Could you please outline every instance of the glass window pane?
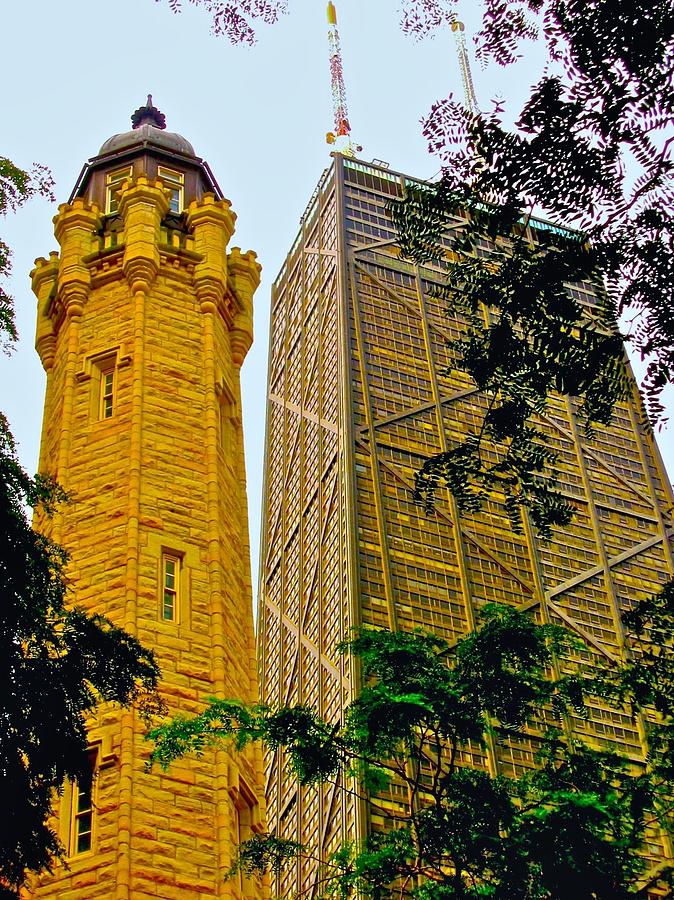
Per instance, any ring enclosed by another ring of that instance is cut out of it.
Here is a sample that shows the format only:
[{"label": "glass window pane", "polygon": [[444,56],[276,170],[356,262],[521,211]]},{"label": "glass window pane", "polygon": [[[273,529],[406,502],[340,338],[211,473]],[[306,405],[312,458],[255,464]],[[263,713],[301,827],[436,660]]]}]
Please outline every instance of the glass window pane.
[{"label": "glass window pane", "polygon": [[[93,782],[89,785],[84,787],[78,783],[73,784],[73,790],[71,810],[71,835],[70,850],[71,854],[78,854],[88,852],[92,847],[93,821]],[[90,760],[93,775],[96,769],[96,755],[95,751],[90,754]]]},{"label": "glass window pane", "polygon": [[119,200],[117,194],[124,180],[131,178],[132,171],[130,167],[121,170],[107,174],[106,181],[106,212],[110,214],[117,212]]},{"label": "glass window pane", "polygon": [[165,187],[170,190],[169,206],[169,210],[174,213],[178,214],[182,211],[183,201],[184,174],[180,172],[164,168],[160,166],[158,169],[158,176],[162,181]]},{"label": "glass window pane", "polygon": [[91,828],[91,816],[89,813],[87,830],[79,830],[77,837],[77,853],[83,853],[89,851],[91,848],[92,839]]},{"label": "glass window pane", "polygon": [[101,373],[100,390],[100,418],[111,418],[113,411],[114,389],[114,369]]},{"label": "glass window pane", "polygon": [[161,599],[161,609],[160,614],[162,619],[166,621],[177,621],[180,566],[180,560],[171,556],[163,556],[162,560],[163,580]]}]

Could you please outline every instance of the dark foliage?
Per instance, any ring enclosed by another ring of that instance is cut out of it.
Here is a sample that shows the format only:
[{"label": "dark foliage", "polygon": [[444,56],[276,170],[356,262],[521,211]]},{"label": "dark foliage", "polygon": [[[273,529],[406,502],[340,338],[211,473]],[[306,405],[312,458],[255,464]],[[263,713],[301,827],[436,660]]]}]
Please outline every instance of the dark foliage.
[{"label": "dark foliage", "polygon": [[[386,898],[394,894],[418,900],[623,900],[646,897],[655,885],[670,886],[673,871],[667,865],[652,873],[643,854],[646,826],[662,820],[673,777],[660,762],[645,766],[587,745],[565,727],[566,712],[583,715],[586,701],[596,692],[622,712],[627,701],[639,715],[661,689],[667,698],[657,725],[671,737],[672,588],[670,584],[662,595],[642,604],[628,620],[637,641],[640,628],[663,631],[663,651],[640,663],[650,674],[641,676],[639,691],[632,686],[638,666],[626,665],[609,679],[586,680],[573,671],[553,681],[549,676],[552,662],[578,646],[562,627],[536,625],[526,613],[496,605],[485,607],[481,628],[450,646],[436,636],[361,630],[341,648],[361,660],[364,687],[346,709],[342,725],[331,728],[304,707],[247,709],[213,700],[202,717],[170,721],[149,734],[156,743],[152,758],[164,765],[190,749],[231,739],[240,747],[253,740],[287,748],[288,764],[301,785],[333,779],[336,766],[355,778],[371,809],[388,819],[387,829],[370,833],[363,843],[347,843],[320,865],[318,876],[325,896]],[[464,750],[497,747],[532,729],[539,737],[538,767],[518,776],[494,776],[488,768],[466,768],[460,760]],[[244,843],[237,868],[249,873],[278,868],[297,855],[311,856],[311,848],[292,846],[272,835]],[[393,783],[405,788],[392,803],[388,787]],[[669,681],[659,678],[664,664]]]},{"label": "dark foliage", "polygon": [[638,710],[643,711],[650,754],[649,759],[657,820],[667,827],[671,834],[674,830],[674,581],[669,581],[660,593],[640,602],[623,619],[628,632],[631,662],[627,665],[617,681],[616,697],[619,701],[629,703],[635,715]]},{"label": "dark foliage", "polygon": [[0,820],[0,891],[11,897],[30,871],[39,871],[62,853],[58,839],[47,823],[54,791],[60,790],[65,778],[90,779],[85,720],[102,700],[129,705],[142,694],[152,699],[159,674],[152,655],[133,638],[102,617],[66,607],[65,551],[31,529],[24,507],[51,504],[60,499],[58,488],[43,479],[30,479],[17,463],[6,421],[0,419],[0,580],[4,597],[0,610],[0,683],[3,697],[0,706],[0,781],[7,808]]},{"label": "dark foliage", "polygon": [[[454,240],[455,258],[445,264],[447,283],[439,292],[450,314],[459,315],[466,324],[464,337],[452,342],[459,366],[468,373],[488,401],[480,429],[449,451],[428,459],[416,477],[416,497],[432,512],[438,486],[446,482],[463,510],[477,510],[488,491],[499,490],[515,529],[521,528],[521,506],[527,507],[542,536],[549,536],[551,526],[568,524],[572,510],[557,490],[551,468],[557,456],[546,444],[545,431],[537,417],[545,413],[548,397],[554,393],[574,397],[576,413],[589,431],[593,423],[608,423],[615,403],[627,395],[629,384],[623,361],[622,339],[613,325],[591,316],[564,286],[586,280],[597,283],[596,254],[576,233],[541,231],[534,246],[528,238],[524,218],[516,207],[491,207],[476,201],[467,188],[443,186],[411,189],[407,200],[391,204],[392,214],[401,232],[402,251],[419,262],[442,260],[443,252],[438,242],[452,216],[470,214],[466,228]],[[492,246],[488,258],[474,253],[479,239]]]},{"label": "dark foliage", "polygon": [[[189,0],[190,4],[203,7],[212,20],[212,31],[217,36],[224,36],[233,44],[246,44],[253,45],[256,41],[255,25],[257,20],[267,24],[274,24],[286,10],[287,0]],[[175,14],[183,9],[183,0],[168,0],[169,7]]]},{"label": "dark foliage", "polygon": [[[4,216],[7,212],[13,212],[26,201],[37,195],[53,199],[52,191],[53,181],[49,172],[42,166],[35,164],[29,173],[15,166],[9,159],[0,157],[0,216]],[[17,336],[12,298],[7,294],[2,283],[11,273],[11,251],[7,244],[0,239],[0,345],[7,353]]]},{"label": "dark foliage", "polygon": [[[616,322],[620,317],[633,348],[648,362],[643,387],[651,420],[662,419],[661,392],[674,373],[674,286],[672,214],[674,210],[674,163],[672,156],[674,13],[670,0],[486,0],[481,34],[476,37],[478,56],[507,67],[519,57],[526,40],[539,37],[546,42],[550,63],[522,110],[514,132],[503,127],[500,110],[489,116],[472,116],[452,98],[437,103],[423,126],[431,151],[440,154],[444,165],[441,183],[427,190],[412,191],[405,203],[392,205],[405,253],[416,262],[443,258],[437,240],[451,217],[465,217],[465,227],[455,240],[456,257],[447,267],[446,297],[450,311],[466,315],[466,336],[455,344],[460,363],[489,400],[481,430],[448,452],[430,459],[418,476],[417,496],[432,508],[438,486],[447,483],[463,509],[475,509],[490,490],[500,492],[515,526],[521,505],[528,508],[544,537],[552,525],[564,525],[572,512],[554,488],[554,455],[546,449],[543,432],[535,423],[552,391],[568,396],[587,424],[608,422],[614,406],[628,391]],[[419,37],[453,16],[455,2],[408,2],[419,14],[409,19],[409,30]],[[582,280],[594,281],[599,302],[592,310],[582,310],[564,286]],[[576,231],[535,229],[536,241],[527,240],[525,229],[534,211]],[[483,260],[474,253],[479,239],[492,245],[492,256]]]},{"label": "dark foliage", "polygon": [[[60,842],[47,823],[55,790],[60,791],[65,778],[91,781],[85,722],[102,700],[128,705],[139,698],[156,708],[158,670],[152,655],[132,637],[102,617],[66,605],[65,551],[31,528],[26,507],[41,508],[47,514],[66,499],[57,484],[41,476],[30,478],[18,463],[13,440],[5,418],[0,414],[0,717],[0,786],[6,811],[0,817],[0,896],[16,897],[28,873],[47,868],[62,854]],[[34,194],[49,194],[51,181],[46,171],[38,167],[29,175],[6,160],[0,160],[0,213],[14,210]],[[0,290],[0,329],[12,339],[15,335],[12,299]],[[4,244],[0,245],[0,276],[9,274],[9,251]]]},{"label": "dark foliage", "polygon": [[229,878],[240,872],[248,876],[255,875],[261,875],[268,871],[278,874],[289,860],[295,859],[304,849],[302,845],[294,841],[280,838],[270,835],[255,835],[241,845],[236,862],[229,872]]}]

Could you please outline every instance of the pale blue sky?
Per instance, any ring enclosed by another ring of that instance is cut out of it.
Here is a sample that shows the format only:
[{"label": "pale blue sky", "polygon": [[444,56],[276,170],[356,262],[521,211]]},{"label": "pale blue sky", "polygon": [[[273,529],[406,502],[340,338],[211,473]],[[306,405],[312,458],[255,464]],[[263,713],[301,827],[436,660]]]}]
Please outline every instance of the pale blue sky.
[{"label": "pale blue sky", "polygon": [[[257,251],[264,277],[256,296],[256,340],[243,369],[243,396],[254,571],[257,563],[270,285],[295,237],[300,217],[321,174],[330,161],[325,135],[332,127],[325,0],[289,0],[290,13],[274,26],[261,28],[256,47],[236,47],[210,34],[207,15],[187,4],[182,15],[172,15],[165,0],[117,0],[113,3],[90,0],[6,2],[3,12],[3,52],[0,59],[3,94],[1,154],[26,167],[36,160],[52,168],[58,203],[67,200],[82,165],[111,134],[128,130],[130,113],[152,92],[155,103],[166,115],[168,129],[185,135],[209,164],[238,216],[234,245]],[[352,128],[364,159],[379,158],[416,177],[432,177],[440,165],[428,155],[418,122],[435,100],[461,90],[453,42],[448,30],[417,44],[399,31],[396,0],[336,0]],[[33,348],[34,300],[27,277],[35,259],[55,248],[51,220],[56,208],[37,200],[0,224],[0,232],[14,250],[14,275],[10,286],[16,300],[21,341],[11,359],[0,359],[0,407],[9,417],[23,463],[31,472],[36,468],[44,386],[42,369]],[[541,51],[533,47],[515,69],[473,70],[479,102],[486,109],[492,96],[501,95],[514,114],[543,63]],[[467,0],[460,9],[469,33],[475,30],[478,3]],[[671,430],[660,435],[660,443],[674,472],[674,443]]]}]

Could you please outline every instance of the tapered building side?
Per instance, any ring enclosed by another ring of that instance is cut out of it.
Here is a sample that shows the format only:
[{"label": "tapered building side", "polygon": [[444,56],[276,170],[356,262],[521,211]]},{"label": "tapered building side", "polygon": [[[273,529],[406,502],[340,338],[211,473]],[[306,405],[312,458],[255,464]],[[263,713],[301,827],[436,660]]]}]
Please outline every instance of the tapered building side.
[{"label": "tapered building side", "polygon": [[[335,646],[356,625],[427,629],[451,640],[472,630],[481,606],[495,600],[531,610],[538,621],[565,624],[587,641],[586,664],[603,667],[620,658],[624,646],[620,614],[638,598],[657,591],[674,573],[672,549],[672,492],[652,438],[645,427],[635,384],[633,399],[618,405],[611,426],[586,437],[571,402],[554,400],[544,421],[549,445],[559,453],[557,474],[562,491],[575,507],[574,523],[543,544],[525,519],[521,534],[513,533],[502,506],[488,502],[479,514],[460,514],[447,492],[431,517],[411,499],[415,473],[426,458],[445,450],[475,430],[486,405],[467,376],[454,368],[448,340],[460,336],[462,323],[448,317],[433,288],[443,280],[438,269],[414,266],[400,259],[386,205],[391,198],[402,196],[410,179],[381,167],[337,156],[323,176],[302,220],[301,230],[276,281],[272,298],[259,619],[259,654],[263,699],[269,704],[307,703],[334,722],[359,686],[351,662],[338,654]],[[298,791],[279,754],[268,759],[267,786],[269,825],[280,834],[307,844],[313,857],[325,858],[338,843],[388,825],[342,783]],[[597,705],[590,709],[588,719],[573,719],[573,728],[595,746],[615,746],[636,760],[644,760],[639,723]],[[486,751],[476,747],[464,754],[464,763],[511,775],[533,765],[537,739],[523,735]],[[286,874],[281,889],[318,895],[317,862],[310,859]],[[567,286],[591,314],[597,298],[590,283]],[[672,850],[654,830],[647,847],[655,864]],[[527,231],[532,242],[548,224],[532,222]],[[392,788],[389,804],[405,803]]]},{"label": "tapered building side", "polygon": [[[54,518],[36,523],[68,550],[71,601],[110,618],[154,651],[161,670],[160,692],[170,712],[195,713],[211,695],[254,701],[257,697],[244,465],[238,372],[252,340],[252,297],[260,277],[254,254],[228,248],[236,219],[207,167],[184,138],[164,130],[163,116],[149,103],[134,115],[134,130],[111,137],[84,169],[70,202],[59,207],[54,227],[61,251],[38,261],[31,277],[38,300],[37,345],[47,376],[40,468],[57,479],[71,497]],[[91,759],[96,775],[91,793],[69,784],[57,802],[55,826],[66,850],[68,864],[33,882],[29,896],[67,900],[124,900],[260,896],[260,884],[225,877],[239,839],[262,827],[261,756],[253,752],[179,761],[166,772],[144,770],[150,748],[143,736],[146,727],[136,711],[105,707],[90,724]]]}]

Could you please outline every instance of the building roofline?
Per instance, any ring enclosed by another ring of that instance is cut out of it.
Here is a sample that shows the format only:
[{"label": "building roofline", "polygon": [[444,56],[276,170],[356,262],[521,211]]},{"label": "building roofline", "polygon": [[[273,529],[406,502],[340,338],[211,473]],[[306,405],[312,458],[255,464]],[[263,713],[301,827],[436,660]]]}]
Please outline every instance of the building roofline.
[{"label": "building roofline", "polygon": [[120,160],[136,157],[144,152],[150,152],[155,156],[178,162],[182,165],[200,169],[204,172],[212,190],[218,200],[224,199],[224,195],[208,163],[200,157],[185,155],[161,148],[149,141],[143,141],[130,147],[117,151],[91,157],[83,166],[78,176],[74,187],[67,202],[72,203],[87,181],[89,173],[103,165]]}]

